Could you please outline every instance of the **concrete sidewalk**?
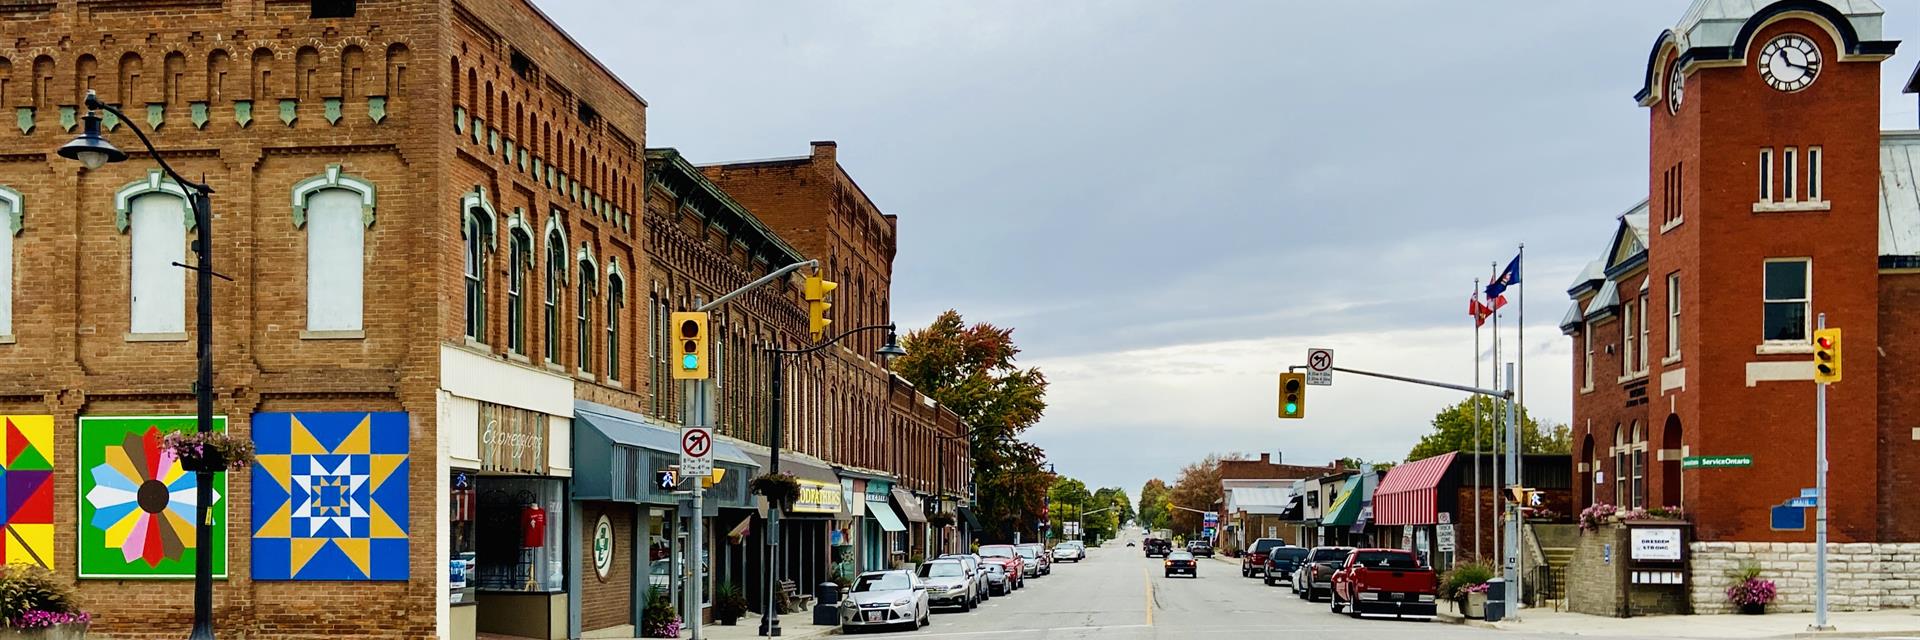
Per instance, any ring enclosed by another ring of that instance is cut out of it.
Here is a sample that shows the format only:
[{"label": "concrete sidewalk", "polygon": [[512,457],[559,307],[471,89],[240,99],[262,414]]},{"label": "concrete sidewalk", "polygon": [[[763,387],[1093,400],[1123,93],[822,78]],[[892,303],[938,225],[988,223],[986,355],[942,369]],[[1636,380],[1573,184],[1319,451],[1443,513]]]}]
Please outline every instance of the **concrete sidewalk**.
[{"label": "concrete sidewalk", "polygon": [[[784,640],[801,640],[839,634],[842,630],[837,626],[818,626],[809,624],[810,616],[803,614],[791,614],[781,617],[780,638]],[[739,621],[737,626],[707,625],[702,627],[703,638],[710,640],[745,640],[761,637],[757,635],[759,619],[757,615],[752,615]],[[683,631],[681,638],[691,638],[690,634]]]},{"label": "concrete sidewalk", "polygon": [[1866,612],[1838,612],[1829,614],[1829,622],[1836,630],[1831,632],[1811,633],[1807,629],[1814,619],[1812,613],[1772,613],[1761,615],[1646,616],[1622,619],[1540,609],[1524,609],[1519,617],[1491,624],[1480,620],[1464,620],[1448,603],[1442,605],[1441,620],[1486,628],[1534,634],[1558,634],[1580,636],[1691,638],[1885,637],[1892,636],[1920,636],[1920,610],[1889,610]]}]

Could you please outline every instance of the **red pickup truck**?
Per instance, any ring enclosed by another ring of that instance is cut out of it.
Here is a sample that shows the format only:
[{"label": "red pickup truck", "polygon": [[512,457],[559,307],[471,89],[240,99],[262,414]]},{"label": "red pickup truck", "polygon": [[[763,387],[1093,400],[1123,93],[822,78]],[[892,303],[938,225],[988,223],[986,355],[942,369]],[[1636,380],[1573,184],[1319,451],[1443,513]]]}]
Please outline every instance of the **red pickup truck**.
[{"label": "red pickup truck", "polygon": [[1437,577],[1431,567],[1423,566],[1418,557],[1410,551],[1394,549],[1363,549],[1352,550],[1342,567],[1333,574],[1330,602],[1331,612],[1340,613],[1345,609],[1350,616],[1356,618],[1368,615],[1432,619],[1436,614],[1435,596],[1437,589]]}]

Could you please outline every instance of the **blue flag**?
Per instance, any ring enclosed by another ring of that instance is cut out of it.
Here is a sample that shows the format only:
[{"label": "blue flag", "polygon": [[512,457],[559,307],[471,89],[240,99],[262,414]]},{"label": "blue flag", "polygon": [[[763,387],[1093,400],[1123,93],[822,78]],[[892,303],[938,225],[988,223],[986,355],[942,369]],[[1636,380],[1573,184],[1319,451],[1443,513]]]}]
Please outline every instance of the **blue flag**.
[{"label": "blue flag", "polygon": [[1520,257],[1516,256],[1499,275],[1490,280],[1485,288],[1486,298],[1491,299],[1501,298],[1507,287],[1521,283],[1520,266]]}]

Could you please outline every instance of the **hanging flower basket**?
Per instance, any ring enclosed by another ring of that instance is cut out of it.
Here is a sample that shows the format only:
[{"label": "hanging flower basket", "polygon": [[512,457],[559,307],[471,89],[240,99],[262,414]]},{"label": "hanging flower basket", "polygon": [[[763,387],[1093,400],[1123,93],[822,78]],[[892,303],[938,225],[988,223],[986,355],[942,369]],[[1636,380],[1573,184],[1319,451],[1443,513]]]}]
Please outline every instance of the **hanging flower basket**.
[{"label": "hanging flower basket", "polygon": [[252,441],[224,432],[192,432],[180,431],[167,433],[162,440],[163,448],[180,461],[183,467],[190,471],[239,471],[247,469],[254,460],[254,447]]},{"label": "hanging flower basket", "polygon": [[784,511],[791,508],[800,495],[800,484],[792,473],[782,472],[777,474],[769,473],[753,478],[749,484],[752,491],[767,498],[770,504]]},{"label": "hanging flower basket", "polygon": [[929,515],[928,520],[929,524],[935,527],[944,527],[952,525],[956,522],[956,517],[954,513],[947,511],[941,511]]}]

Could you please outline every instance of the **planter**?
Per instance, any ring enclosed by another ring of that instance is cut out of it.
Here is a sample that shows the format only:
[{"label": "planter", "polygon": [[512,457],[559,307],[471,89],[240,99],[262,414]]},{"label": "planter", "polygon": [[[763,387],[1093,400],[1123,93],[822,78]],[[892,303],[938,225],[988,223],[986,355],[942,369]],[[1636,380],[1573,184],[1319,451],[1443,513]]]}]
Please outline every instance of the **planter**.
[{"label": "planter", "polygon": [[225,457],[217,453],[202,456],[181,458],[180,462],[183,468],[192,472],[219,472],[227,470],[228,461]]},{"label": "planter", "polygon": [[1765,613],[1766,606],[1764,603],[1740,604],[1737,611],[1744,615],[1761,615]]},{"label": "planter", "polygon": [[86,637],[89,625],[83,624],[68,624],[34,629],[0,628],[0,640],[81,640]]},{"label": "planter", "polygon": [[1467,618],[1474,619],[1484,619],[1487,596],[1486,592],[1471,592],[1467,594],[1463,615]]}]

